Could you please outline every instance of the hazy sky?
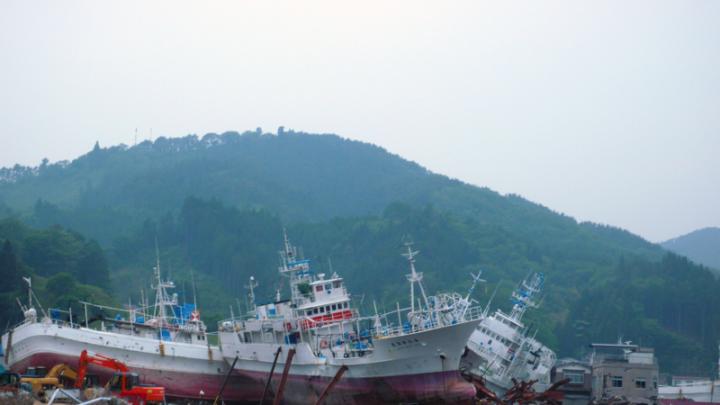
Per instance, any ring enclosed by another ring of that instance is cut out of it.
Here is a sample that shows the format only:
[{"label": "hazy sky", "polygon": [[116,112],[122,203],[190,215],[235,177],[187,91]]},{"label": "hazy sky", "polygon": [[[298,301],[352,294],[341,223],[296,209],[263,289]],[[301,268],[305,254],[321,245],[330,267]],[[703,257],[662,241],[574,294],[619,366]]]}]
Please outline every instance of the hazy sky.
[{"label": "hazy sky", "polygon": [[0,167],[17,163],[37,165],[44,156],[53,161],[73,158],[89,150],[97,139],[103,146],[133,142],[135,127],[141,139],[152,137],[252,129],[259,126],[273,133],[279,125],[310,132],[331,132],[382,146],[435,171],[505,193],[516,193],[577,218],[624,227],[655,242],[720,222],[720,1],[529,1],[525,2],[319,1],[149,1],[1,1],[0,6]]}]

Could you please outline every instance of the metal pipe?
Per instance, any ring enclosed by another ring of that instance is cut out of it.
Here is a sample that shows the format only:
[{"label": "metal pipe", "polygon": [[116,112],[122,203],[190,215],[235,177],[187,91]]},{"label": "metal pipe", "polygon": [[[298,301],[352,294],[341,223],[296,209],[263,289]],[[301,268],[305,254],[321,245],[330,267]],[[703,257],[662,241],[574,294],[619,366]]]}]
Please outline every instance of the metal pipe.
[{"label": "metal pipe", "polygon": [[330,382],[323,391],[316,401],[314,405],[320,405],[324,400],[330,391],[341,378],[348,368],[347,365],[342,365],[339,369],[336,374]]},{"label": "metal pipe", "polygon": [[274,372],[279,356],[282,350],[282,346],[279,346],[275,354],[273,363],[271,367],[270,373],[266,382],[262,397],[261,398],[260,405],[262,405],[263,404],[270,386],[270,385]]},{"label": "metal pipe", "polygon": [[273,403],[273,405],[280,405],[283,396],[285,385],[287,381],[288,374],[292,363],[293,358],[295,354],[295,349],[291,348],[288,352],[287,358],[286,359],[281,381],[278,390],[277,394]]}]

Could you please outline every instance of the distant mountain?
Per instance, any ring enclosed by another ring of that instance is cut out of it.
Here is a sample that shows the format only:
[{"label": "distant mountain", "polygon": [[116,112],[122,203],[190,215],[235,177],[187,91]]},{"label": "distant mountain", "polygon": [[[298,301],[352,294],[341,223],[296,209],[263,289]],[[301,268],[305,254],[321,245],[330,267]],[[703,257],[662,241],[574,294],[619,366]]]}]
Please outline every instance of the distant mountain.
[{"label": "distant mountain", "polygon": [[666,249],[689,258],[695,262],[711,268],[715,271],[720,273],[720,228],[714,227],[709,227],[694,231],[688,234],[671,239],[660,244]]},{"label": "distant mountain", "polygon": [[[155,255],[154,240],[159,240],[162,267],[176,279],[180,297],[187,300],[191,281],[195,279],[203,315],[209,323],[227,315],[228,305],[240,306],[249,275],[259,280],[258,299],[271,299],[282,286],[276,271],[282,229],[287,228],[293,241],[302,246],[318,272],[337,271],[345,277],[358,305],[394,308],[396,299],[407,306],[406,264],[399,254],[403,240],[412,239],[422,254],[417,259],[429,290],[461,291],[468,286],[470,272],[484,271],[488,286],[476,290],[476,299],[485,302],[496,287],[499,292],[492,306],[510,307],[509,291],[532,270],[546,273],[547,287],[541,308],[528,314],[528,325],[540,326],[537,335],[564,356],[580,354],[589,341],[613,341],[619,336],[655,346],[663,364],[677,372],[710,373],[720,332],[720,311],[706,309],[720,307],[720,283],[708,271],[623,229],[581,222],[515,195],[504,195],[432,172],[374,145],[345,139],[335,135],[316,135],[289,131],[276,135],[256,132],[213,134],[143,142],[135,146],[97,147],[71,162],[0,168],[0,216],[16,217],[37,230],[57,224],[99,241],[109,261],[111,285],[117,302],[137,301],[141,287],[147,287]],[[74,273],[76,280],[86,276]]]}]

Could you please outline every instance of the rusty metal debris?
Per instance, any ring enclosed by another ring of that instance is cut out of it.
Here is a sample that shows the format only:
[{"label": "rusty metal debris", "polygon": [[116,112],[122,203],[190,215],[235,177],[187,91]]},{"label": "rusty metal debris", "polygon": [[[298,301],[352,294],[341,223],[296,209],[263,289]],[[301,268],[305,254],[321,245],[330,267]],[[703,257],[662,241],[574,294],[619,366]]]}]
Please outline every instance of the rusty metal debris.
[{"label": "rusty metal debris", "polygon": [[500,397],[494,392],[486,386],[484,379],[470,374],[464,374],[464,377],[476,387],[476,403],[479,405],[506,405],[517,404],[560,405],[564,396],[563,392],[558,389],[568,383],[570,379],[565,379],[557,382],[550,386],[547,390],[540,392],[536,392],[533,387],[537,380],[519,381],[513,378],[513,385],[505,394]]}]

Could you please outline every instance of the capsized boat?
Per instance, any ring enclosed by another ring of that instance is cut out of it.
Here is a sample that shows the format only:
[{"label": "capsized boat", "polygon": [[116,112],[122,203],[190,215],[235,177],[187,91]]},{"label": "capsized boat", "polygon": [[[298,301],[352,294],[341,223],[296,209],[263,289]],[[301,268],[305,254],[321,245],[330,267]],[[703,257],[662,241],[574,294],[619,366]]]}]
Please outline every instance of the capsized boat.
[{"label": "capsized boat", "polygon": [[524,281],[511,295],[513,307],[509,315],[500,310],[489,316],[484,317],[467,342],[467,350],[461,361],[461,367],[476,376],[483,378],[487,387],[502,396],[513,385],[512,378],[521,381],[538,380],[534,387],[538,391],[546,389],[550,383],[550,372],[556,360],[555,353],[532,336],[528,335],[527,329],[522,321],[523,316],[528,308],[535,308],[539,305],[535,300],[544,285],[544,274],[534,273]]},{"label": "capsized boat", "polygon": [[[79,323],[74,321],[71,312],[68,321],[64,320],[60,310],[52,309],[46,312],[33,292],[31,279],[24,279],[28,284],[28,302],[20,306],[25,316],[23,322],[12,328],[2,336],[2,346],[5,350],[4,365],[13,371],[21,373],[31,366],[42,366],[49,369],[58,364],[78,364],[80,353],[84,350],[94,353],[100,353],[122,361],[133,371],[141,375],[143,382],[165,387],[167,396],[171,398],[196,399],[214,398],[218,393],[229,370],[218,346],[209,344],[208,333],[195,304],[179,304],[177,294],[170,293],[175,286],[173,282],[162,279],[159,258],[154,270],[155,303],[125,310],[100,306],[83,302],[85,320]],[[225,400],[239,400],[256,389],[255,383],[233,375],[223,394]],[[88,316],[88,309],[93,307],[118,313],[114,319],[103,319],[98,329],[92,328]],[[101,368],[96,369],[91,366],[92,373],[99,375],[103,381],[112,377],[112,372]],[[128,318],[122,316],[123,311]]]},{"label": "capsized boat", "polygon": [[409,247],[405,256],[409,263],[410,307],[383,314],[361,316],[353,306],[343,279],[336,272],[329,276],[312,273],[309,260],[300,258],[285,234],[279,272],[289,280],[291,298],[253,307],[248,317],[223,321],[219,328],[219,339],[222,352],[229,364],[234,362],[236,374],[252,379],[264,387],[274,367],[271,392],[278,392],[282,371],[287,369],[283,398],[284,403],[303,404],[315,402],[330,385],[323,403],[338,404],[398,403],[455,403],[472,400],[475,388],[463,379],[459,372],[459,362],[468,338],[480,320],[481,308],[470,307],[470,299],[451,294],[427,296],[422,283],[423,275],[415,270],[416,252]]}]

